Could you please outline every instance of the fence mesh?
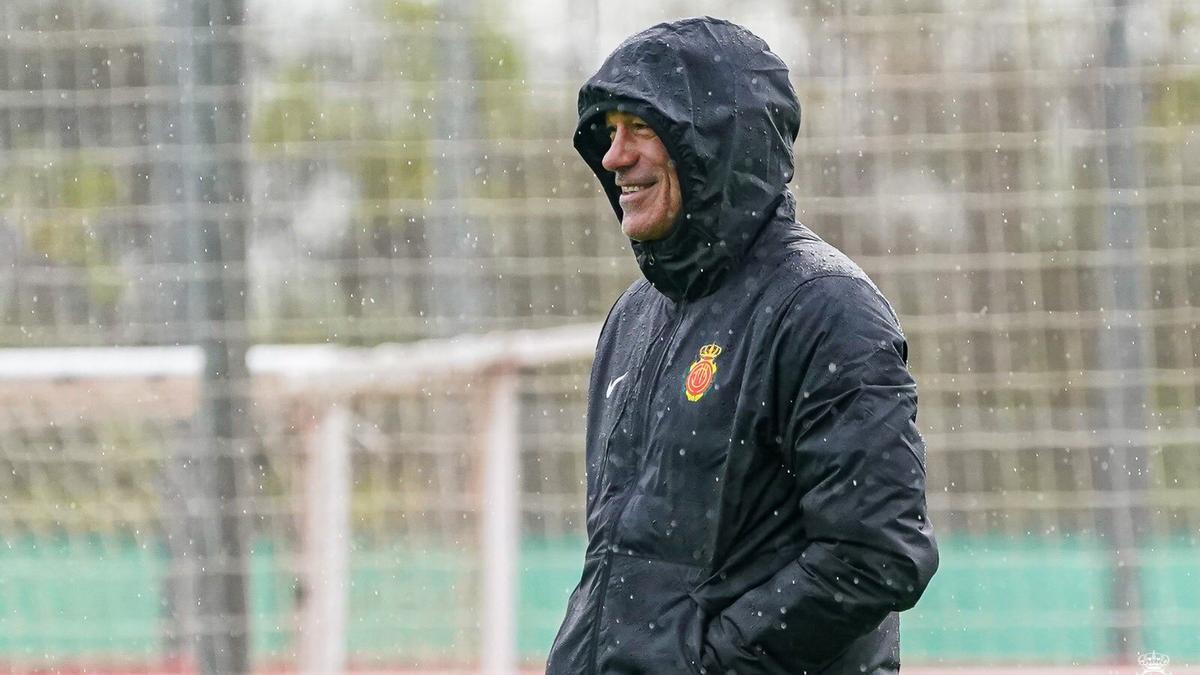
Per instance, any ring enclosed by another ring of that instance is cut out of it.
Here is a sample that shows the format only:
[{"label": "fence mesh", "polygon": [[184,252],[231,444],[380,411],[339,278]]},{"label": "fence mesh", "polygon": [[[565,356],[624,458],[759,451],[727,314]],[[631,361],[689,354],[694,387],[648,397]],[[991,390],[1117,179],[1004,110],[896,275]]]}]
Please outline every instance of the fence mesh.
[{"label": "fence mesh", "polygon": [[[0,344],[9,348],[250,343],[374,344],[598,320],[638,271],[595,181],[571,148],[576,87],[621,38],[660,19],[707,12],[728,17],[763,35],[788,64],[804,110],[794,186],[802,220],[865,267],[902,315],[920,388],[934,522],[943,542],[943,568],[920,605],[905,617],[905,659],[925,663],[1109,663],[1149,649],[1200,661],[1200,308],[1200,9],[1185,0],[826,2],[552,2],[432,1],[7,0],[0,10]],[[297,649],[299,462],[304,436],[324,401],[233,379],[252,394],[248,423],[217,434],[242,487],[232,508],[198,508],[189,447],[210,436],[196,413],[223,393],[184,377],[97,383],[66,378],[0,383],[0,662],[18,669],[77,664],[146,668],[191,667],[193,636],[223,631],[184,612],[199,559],[178,553],[200,517],[242,516],[251,658],[255,664],[295,665]],[[452,376],[400,395],[366,388],[348,399],[354,416],[349,661],[375,668],[474,663],[478,655],[481,390],[486,374]],[[526,372],[522,378],[520,654],[532,664],[544,656],[581,562],[584,363]]]}]

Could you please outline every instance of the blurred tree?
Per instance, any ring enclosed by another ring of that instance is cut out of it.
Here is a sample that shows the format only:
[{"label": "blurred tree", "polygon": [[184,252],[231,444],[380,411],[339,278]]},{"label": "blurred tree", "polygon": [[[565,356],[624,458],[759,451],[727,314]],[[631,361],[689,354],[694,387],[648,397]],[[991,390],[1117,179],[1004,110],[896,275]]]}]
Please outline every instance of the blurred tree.
[{"label": "blurred tree", "polygon": [[[16,232],[10,254],[13,268],[12,301],[3,305],[5,324],[17,330],[0,334],[0,344],[45,344],[79,339],[78,331],[111,328],[117,323],[118,305],[126,286],[126,275],[120,270],[112,219],[105,210],[123,203],[119,174],[91,144],[100,129],[74,100],[77,91],[106,80],[110,64],[102,49],[52,39],[80,26],[113,26],[119,18],[102,7],[81,8],[70,2],[35,3],[20,1],[10,5],[3,24],[19,31],[16,42],[0,51],[0,89],[27,98],[47,89],[65,92],[55,100],[47,97],[44,105],[6,106],[0,110],[0,128],[10,132],[0,136],[5,161],[0,166],[0,217]],[[32,30],[44,31],[45,41],[30,39]]]},{"label": "blurred tree", "polygon": [[[525,117],[529,109],[517,48],[488,21],[442,16],[437,7],[424,2],[380,0],[369,5],[369,14],[382,34],[371,37],[377,47],[361,58],[350,54],[355,45],[314,43],[289,56],[289,63],[277,64],[273,92],[255,107],[252,137],[256,156],[271,167],[303,163],[302,186],[288,186],[300,194],[335,173],[351,176],[351,192],[342,196],[355,203],[343,230],[322,235],[334,245],[313,253],[335,263],[341,296],[337,313],[351,323],[303,327],[277,337],[289,340],[335,339],[357,343],[403,338],[385,324],[390,318],[384,306],[373,315],[369,306],[374,296],[413,295],[400,303],[432,316],[436,299],[419,294],[411,280],[363,270],[363,261],[395,258],[422,260],[437,254],[430,241],[433,213],[446,200],[499,195],[506,186],[487,187],[471,170],[482,161],[471,142],[511,137],[534,125]],[[441,56],[451,51],[441,26],[461,33],[472,75],[464,84],[472,98],[465,100],[451,92]],[[331,80],[332,72],[343,71],[348,78],[377,82],[388,91],[386,96],[347,93]],[[453,133],[447,138],[446,112],[451,106],[469,112],[478,121],[467,135]],[[444,162],[448,155],[462,156],[452,167]],[[445,191],[447,171],[453,175],[453,189]],[[455,217],[470,217],[460,210]]]}]

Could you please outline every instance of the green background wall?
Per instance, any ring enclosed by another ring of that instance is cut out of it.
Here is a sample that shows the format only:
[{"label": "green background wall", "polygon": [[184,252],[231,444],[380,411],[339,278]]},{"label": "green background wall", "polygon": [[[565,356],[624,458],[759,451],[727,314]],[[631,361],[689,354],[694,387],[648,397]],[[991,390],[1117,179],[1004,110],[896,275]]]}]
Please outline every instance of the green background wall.
[{"label": "green background wall", "polygon": [[[1107,615],[1109,564],[1105,550],[1094,541],[962,537],[943,539],[941,568],[918,606],[903,616],[903,656],[908,663],[1060,663],[1103,662],[1109,657],[1104,624]],[[129,538],[96,536],[83,538],[13,538],[0,544],[0,664],[93,663],[154,663],[164,659],[166,551],[162,545],[143,545]],[[348,640],[352,661],[362,665],[468,661],[478,647],[478,560],[468,553],[400,542],[384,547],[357,546],[352,555]],[[1169,654],[1176,664],[1200,660],[1200,555],[1187,541],[1161,541],[1143,550],[1144,648]],[[582,541],[568,540],[525,540],[520,559],[519,651],[530,662],[542,658],[552,640],[569,592],[578,579]],[[268,541],[254,545],[251,567],[255,659],[261,663],[288,663],[291,659],[295,579],[285,564],[295,560]]]}]

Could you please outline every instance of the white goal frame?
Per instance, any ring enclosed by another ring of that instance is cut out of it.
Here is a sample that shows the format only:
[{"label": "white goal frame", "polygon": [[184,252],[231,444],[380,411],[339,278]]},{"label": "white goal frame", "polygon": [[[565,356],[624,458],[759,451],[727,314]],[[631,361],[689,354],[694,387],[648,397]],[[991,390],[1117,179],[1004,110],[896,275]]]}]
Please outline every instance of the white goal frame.
[{"label": "white goal frame", "polygon": [[[404,392],[434,378],[467,374],[486,378],[489,401],[487,412],[481,531],[483,557],[480,672],[509,675],[519,672],[516,621],[520,509],[518,475],[520,446],[518,380],[523,369],[592,359],[600,324],[579,324],[545,329],[512,331],[362,348],[327,345],[256,345],[247,350],[247,366],[253,380],[268,379],[286,392],[318,399],[325,408],[306,438],[301,562],[306,590],[300,609],[298,670],[307,673],[343,673],[347,666],[346,641],[351,478],[350,463],[352,421],[345,401],[360,391]],[[33,382],[84,381],[92,392],[151,378],[194,380],[200,378],[203,356],[198,346],[172,347],[58,348],[0,349],[0,385]]]}]

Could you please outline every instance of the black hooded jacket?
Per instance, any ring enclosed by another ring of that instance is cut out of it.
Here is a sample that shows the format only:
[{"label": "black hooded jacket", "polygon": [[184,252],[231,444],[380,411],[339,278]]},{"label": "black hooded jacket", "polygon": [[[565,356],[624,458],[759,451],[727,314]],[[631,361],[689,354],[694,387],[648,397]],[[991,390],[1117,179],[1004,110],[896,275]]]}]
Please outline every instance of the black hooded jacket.
[{"label": "black hooded jacket", "polygon": [[610,145],[603,114],[619,109],[642,117],[660,137],[676,164],[683,198],[681,214],[667,239],[632,245],[645,278],[629,287],[612,309],[601,334],[590,380],[587,431],[587,547],[583,572],[548,658],[548,674],[787,673],[893,673],[899,670],[898,612],[914,605],[937,567],[936,544],[926,515],[924,445],[915,425],[917,392],[906,366],[906,343],[889,304],[857,265],[795,221],[794,202],[787,189],[801,111],[783,63],[757,36],[728,22],[703,17],[654,26],[622,43],[580,91],[576,148],[598,177],[620,219],[619,190],[600,160]]}]

